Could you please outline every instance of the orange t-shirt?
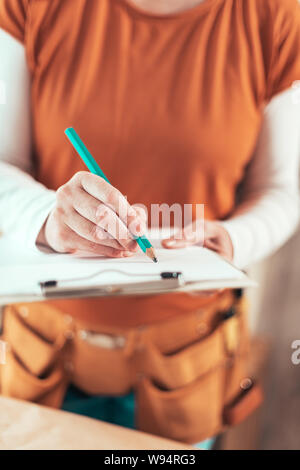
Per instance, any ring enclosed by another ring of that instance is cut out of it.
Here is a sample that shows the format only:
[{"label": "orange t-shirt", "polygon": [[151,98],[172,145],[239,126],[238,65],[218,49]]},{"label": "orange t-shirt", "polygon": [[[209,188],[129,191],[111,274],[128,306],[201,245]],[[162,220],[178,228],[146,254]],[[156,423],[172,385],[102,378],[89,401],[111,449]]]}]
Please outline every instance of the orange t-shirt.
[{"label": "orange t-shirt", "polygon": [[[246,167],[253,154],[261,124],[263,106],[272,96],[288,87],[300,77],[300,12],[297,0],[205,0],[196,7],[176,14],[156,15],[142,11],[129,0],[0,0],[0,26],[25,44],[32,81],[32,106],[34,153],[37,179],[50,188],[56,189],[63,184],[76,172],[85,168],[64,136],[64,129],[72,125],[81,136],[113,184],[128,197],[129,202],[145,204],[150,210],[150,204],[205,204],[205,217],[220,219],[228,217],[234,208],[237,189],[243,178]],[[87,319],[126,324],[147,323],[197,308],[210,301],[184,295],[167,295],[154,297],[74,300],[52,302],[72,315],[84,315]]]}]

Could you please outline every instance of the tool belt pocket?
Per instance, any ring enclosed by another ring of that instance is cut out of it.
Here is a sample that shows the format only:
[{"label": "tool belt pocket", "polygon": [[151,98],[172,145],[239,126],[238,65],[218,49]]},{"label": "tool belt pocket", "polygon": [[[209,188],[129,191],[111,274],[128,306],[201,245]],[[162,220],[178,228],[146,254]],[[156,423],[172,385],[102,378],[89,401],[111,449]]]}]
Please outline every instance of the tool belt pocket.
[{"label": "tool belt pocket", "polygon": [[224,358],[223,347],[223,337],[221,328],[217,328],[215,332],[202,339],[170,353],[163,353],[151,342],[137,355],[136,362],[137,366],[141,365],[141,372],[152,378],[153,381],[161,385],[161,387],[171,390],[186,386],[198,379],[199,375],[203,376],[218,367]]},{"label": "tool belt pocket", "polygon": [[[66,386],[66,376],[63,361],[63,352],[67,340],[59,320],[51,309],[43,305],[39,309],[39,304],[20,305],[7,306],[4,311],[3,338],[8,346],[6,361],[2,368],[1,379],[1,391],[3,395],[57,407],[61,404]],[[46,328],[48,318],[43,318],[43,322],[39,321],[42,316],[49,316],[50,328]],[[44,324],[45,332],[41,328],[40,323]]]},{"label": "tool belt pocket", "polygon": [[137,424],[139,429],[148,432],[172,439],[189,443],[196,443],[208,437],[216,434],[220,427],[220,413],[222,401],[222,376],[218,370],[214,370],[192,383],[184,387],[178,389],[172,390],[163,389],[160,385],[146,378],[142,379],[137,389],[137,401],[138,407]]},{"label": "tool belt pocket", "polygon": [[137,419],[139,429],[173,439],[190,443],[194,443],[214,434],[220,429],[221,413],[224,392],[223,385],[224,381],[222,365],[224,359],[223,333],[222,328],[218,327],[213,332],[202,339],[187,345],[179,350],[166,354],[159,351],[152,343],[145,349],[143,358],[145,376],[137,385]]},{"label": "tool belt pocket", "polygon": [[[139,429],[165,437],[189,443],[195,443],[220,433],[226,425],[234,424],[240,421],[240,414],[244,419],[262,402],[259,393],[254,394],[252,390],[242,390],[241,385],[247,377],[248,337],[245,316],[228,311],[221,315],[217,321],[215,326],[205,337],[178,350],[167,354],[160,351],[151,343],[141,354],[139,361],[140,367],[144,364],[144,370],[141,370],[141,378],[137,386],[137,422]],[[177,332],[170,329],[169,334],[175,336]]]},{"label": "tool belt pocket", "polygon": [[104,329],[99,332],[85,329],[77,325],[75,336],[72,343],[72,383],[76,385],[88,394],[95,395],[120,395],[128,393],[132,385],[132,376],[128,361],[127,355],[130,338],[111,331],[107,332]]}]

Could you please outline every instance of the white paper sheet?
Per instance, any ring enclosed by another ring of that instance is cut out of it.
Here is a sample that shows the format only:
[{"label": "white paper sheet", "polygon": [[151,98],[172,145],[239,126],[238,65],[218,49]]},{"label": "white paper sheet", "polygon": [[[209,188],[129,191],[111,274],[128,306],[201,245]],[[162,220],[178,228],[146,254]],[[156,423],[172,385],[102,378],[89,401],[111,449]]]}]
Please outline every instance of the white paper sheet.
[{"label": "white paper sheet", "polygon": [[[98,286],[112,284],[133,283],[156,279],[163,271],[177,271],[182,272],[185,282],[245,280],[245,274],[224,260],[213,252],[201,247],[193,247],[177,250],[167,250],[162,248],[159,242],[155,242],[157,255],[159,262],[155,264],[141,252],[137,253],[134,257],[121,259],[108,259],[103,257],[78,259],[69,255],[34,253],[25,252],[12,244],[11,240],[3,237],[0,241],[0,296],[5,296],[17,294],[28,294],[37,295],[41,293],[39,283],[50,280],[62,281],[72,279],[72,286]],[[88,280],[80,279],[89,276]],[[91,277],[94,273],[98,276]]]}]

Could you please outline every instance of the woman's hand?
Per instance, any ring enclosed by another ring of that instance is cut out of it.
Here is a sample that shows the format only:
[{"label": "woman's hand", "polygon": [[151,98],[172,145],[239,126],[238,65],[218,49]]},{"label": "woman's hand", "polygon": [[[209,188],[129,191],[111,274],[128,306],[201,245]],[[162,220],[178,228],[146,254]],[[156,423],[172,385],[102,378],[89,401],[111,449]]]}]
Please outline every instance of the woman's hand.
[{"label": "woman's hand", "polygon": [[[214,251],[226,259],[231,262],[233,259],[233,247],[231,239],[227,231],[222,225],[215,221],[201,221],[201,228],[198,232],[194,230],[195,224],[187,227],[183,230],[179,239],[178,234],[171,238],[163,240],[162,244],[165,248],[172,249],[178,249],[198,244]],[[192,293],[189,295],[196,295],[204,297],[215,295],[218,291],[201,291]]]},{"label": "woman's hand", "polygon": [[82,256],[91,255],[103,255],[109,257],[124,257],[131,256],[137,249],[137,244],[133,237],[143,235],[146,230],[145,218],[140,208],[131,206],[120,192],[103,179],[88,172],[81,171],[77,173],[64,185],[57,190],[56,197],[56,206],[49,215],[37,239],[37,243],[48,246],[57,252],[74,254]]},{"label": "woman's hand", "polygon": [[220,255],[229,261],[233,261],[233,247],[231,239],[226,229],[219,223],[215,221],[201,221],[201,229],[197,233],[195,230],[195,223],[185,228],[180,235],[180,239],[178,236],[179,232],[171,238],[163,240],[162,244],[165,248],[172,249],[177,249],[199,244],[218,253]]}]

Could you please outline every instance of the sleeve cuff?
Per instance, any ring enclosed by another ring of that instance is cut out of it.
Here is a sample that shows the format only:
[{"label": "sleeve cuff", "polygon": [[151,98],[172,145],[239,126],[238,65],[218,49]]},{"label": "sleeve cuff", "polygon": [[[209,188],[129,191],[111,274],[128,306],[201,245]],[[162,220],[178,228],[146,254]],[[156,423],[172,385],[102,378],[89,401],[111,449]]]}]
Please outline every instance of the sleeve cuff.
[{"label": "sleeve cuff", "polygon": [[252,241],[251,232],[248,226],[241,223],[237,220],[231,219],[233,220],[222,221],[220,222],[222,226],[226,229],[231,239],[233,247],[233,264],[240,269],[244,269],[251,264]]},{"label": "sleeve cuff", "polygon": [[29,218],[28,216],[28,223],[27,227],[22,226],[15,232],[12,235],[25,248],[31,251],[43,251],[36,242],[37,237],[43,225],[52,209],[54,208],[56,203],[56,199],[55,192],[47,190],[44,194],[40,194],[38,199],[38,203],[34,204],[31,213]]}]

